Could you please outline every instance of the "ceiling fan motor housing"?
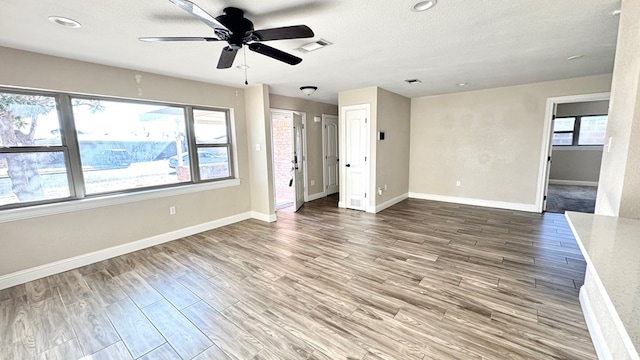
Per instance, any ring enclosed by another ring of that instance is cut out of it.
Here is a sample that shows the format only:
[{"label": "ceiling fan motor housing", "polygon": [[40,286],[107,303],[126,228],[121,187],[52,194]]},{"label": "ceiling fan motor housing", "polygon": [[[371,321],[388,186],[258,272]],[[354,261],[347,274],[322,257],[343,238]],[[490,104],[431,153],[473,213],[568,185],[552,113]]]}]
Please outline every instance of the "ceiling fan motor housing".
[{"label": "ceiling fan motor housing", "polygon": [[241,48],[243,44],[247,43],[251,39],[247,37],[247,33],[254,30],[254,26],[252,22],[244,17],[244,11],[234,7],[228,7],[224,9],[224,14],[215,18],[228,29],[229,29],[230,33],[226,33],[224,40],[228,41],[229,45],[235,48]]}]

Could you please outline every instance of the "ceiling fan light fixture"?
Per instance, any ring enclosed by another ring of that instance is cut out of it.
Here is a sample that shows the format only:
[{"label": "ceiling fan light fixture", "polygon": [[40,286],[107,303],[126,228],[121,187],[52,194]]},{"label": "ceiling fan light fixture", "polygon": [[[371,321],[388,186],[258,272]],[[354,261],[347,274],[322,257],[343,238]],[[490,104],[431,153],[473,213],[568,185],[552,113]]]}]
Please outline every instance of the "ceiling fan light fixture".
[{"label": "ceiling fan light fixture", "polygon": [[317,89],[317,87],[315,86],[304,86],[300,87],[300,89],[302,92],[308,96],[309,96],[314,93]]},{"label": "ceiling fan light fixture", "polygon": [[58,16],[49,16],[48,19],[49,20],[54,23],[65,27],[74,28],[78,28],[82,27],[80,23],[72,19]]},{"label": "ceiling fan light fixture", "polygon": [[424,0],[416,3],[411,7],[411,10],[415,12],[422,12],[430,9],[436,5],[437,4],[437,0]]}]

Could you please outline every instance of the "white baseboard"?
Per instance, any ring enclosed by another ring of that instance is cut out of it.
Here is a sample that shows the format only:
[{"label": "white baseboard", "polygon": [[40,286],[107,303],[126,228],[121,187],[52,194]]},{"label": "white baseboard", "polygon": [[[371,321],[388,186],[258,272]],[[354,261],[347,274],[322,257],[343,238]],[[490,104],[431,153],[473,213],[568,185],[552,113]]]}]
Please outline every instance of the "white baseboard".
[{"label": "white baseboard", "polygon": [[320,192],[318,193],[309,195],[307,201],[311,201],[319,199],[326,197],[326,193],[324,192]]},{"label": "white baseboard", "polygon": [[377,213],[400,202],[408,198],[410,194],[406,193],[401,195],[384,202],[378,205],[376,205],[374,209],[375,213]]},{"label": "white baseboard", "polygon": [[344,201],[340,200],[338,202],[338,207],[341,208],[346,208],[346,203]]},{"label": "white baseboard", "polygon": [[599,183],[596,181],[585,181],[571,180],[549,179],[549,184],[560,185],[584,186],[588,186],[597,187]]},{"label": "white baseboard", "polygon": [[505,202],[459,197],[448,196],[429,194],[409,192],[409,198],[438,201],[445,202],[477,206],[521,211],[530,212],[539,212],[537,206],[534,204],[529,204]]},{"label": "white baseboard", "polygon": [[275,222],[277,219],[276,213],[272,214],[266,214],[254,211],[252,211],[251,214],[251,218],[252,218],[266,222]]},{"label": "white baseboard", "polygon": [[111,258],[160,244],[213,229],[252,218],[252,212],[247,212],[239,214],[182,229],[158,235],[124,244],[61,260],[8,274],[0,276],[0,290],[48,276],[63,272]]},{"label": "white baseboard", "polygon": [[600,325],[596,318],[587,292],[584,286],[582,286],[579,293],[579,298],[584,317],[595,349],[599,360],[614,360],[607,344]]}]

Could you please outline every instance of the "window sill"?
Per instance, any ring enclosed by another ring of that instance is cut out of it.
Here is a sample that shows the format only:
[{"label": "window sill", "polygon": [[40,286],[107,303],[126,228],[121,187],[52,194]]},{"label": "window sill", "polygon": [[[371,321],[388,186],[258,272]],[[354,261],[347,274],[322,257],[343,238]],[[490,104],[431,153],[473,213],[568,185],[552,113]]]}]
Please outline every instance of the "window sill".
[{"label": "window sill", "polygon": [[213,182],[180,186],[169,188],[147,190],[136,192],[110,195],[93,198],[74,200],[64,202],[13,209],[9,209],[0,211],[0,223],[73,212],[116,205],[180,195],[236,186],[240,186],[241,180],[237,178]]},{"label": "window sill", "polygon": [[578,151],[588,150],[590,151],[603,150],[603,145],[581,145],[577,146],[565,145],[554,145],[552,150],[555,151],[561,151],[565,150]]}]

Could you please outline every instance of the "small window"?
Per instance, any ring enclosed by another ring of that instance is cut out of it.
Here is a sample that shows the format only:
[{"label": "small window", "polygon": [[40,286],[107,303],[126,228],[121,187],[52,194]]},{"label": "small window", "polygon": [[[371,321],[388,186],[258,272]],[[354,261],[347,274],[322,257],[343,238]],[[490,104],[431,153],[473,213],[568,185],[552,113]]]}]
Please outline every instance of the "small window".
[{"label": "small window", "polygon": [[597,116],[583,116],[559,118],[554,119],[554,124],[552,145],[557,146],[599,145],[603,145],[606,132],[607,118],[606,114]]},{"label": "small window", "polygon": [[228,113],[225,111],[193,109],[194,123],[194,130],[196,142],[196,150],[198,154],[198,166],[199,176],[201,180],[210,180],[215,179],[228,178],[232,176],[230,164],[231,145],[228,139],[230,139]]},{"label": "small window", "polygon": [[581,118],[579,138],[578,145],[604,145],[605,141],[606,128],[607,122],[607,116],[585,116]]},{"label": "small window", "polygon": [[0,92],[0,205],[16,204],[34,202],[43,202],[59,199],[69,198],[71,194],[67,148],[63,142],[61,132],[56,99],[51,96]]}]

